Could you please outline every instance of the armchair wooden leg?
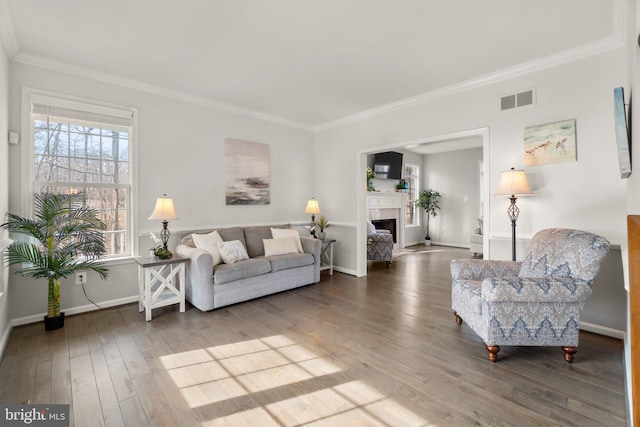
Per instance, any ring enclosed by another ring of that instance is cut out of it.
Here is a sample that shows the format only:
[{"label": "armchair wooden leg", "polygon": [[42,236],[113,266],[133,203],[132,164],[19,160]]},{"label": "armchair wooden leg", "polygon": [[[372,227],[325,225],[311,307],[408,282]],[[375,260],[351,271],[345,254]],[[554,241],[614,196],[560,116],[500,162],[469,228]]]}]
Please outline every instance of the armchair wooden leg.
[{"label": "armchair wooden leg", "polygon": [[485,346],[488,352],[488,357],[489,359],[492,363],[497,361],[497,353],[499,352],[500,348],[499,346],[490,346],[485,344]]},{"label": "armchair wooden leg", "polygon": [[456,322],[458,325],[462,325],[463,320],[462,319],[457,313],[455,310],[454,313],[453,313],[455,317]]},{"label": "armchair wooden leg", "polygon": [[564,354],[564,358],[566,362],[571,363],[573,362],[574,357],[573,355],[577,352],[577,348],[575,347],[563,346],[562,349]]}]

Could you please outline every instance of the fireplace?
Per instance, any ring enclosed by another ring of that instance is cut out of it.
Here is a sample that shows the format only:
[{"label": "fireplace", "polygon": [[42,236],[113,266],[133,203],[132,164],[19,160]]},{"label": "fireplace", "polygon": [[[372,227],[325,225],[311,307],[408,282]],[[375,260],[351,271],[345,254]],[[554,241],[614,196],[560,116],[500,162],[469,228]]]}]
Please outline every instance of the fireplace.
[{"label": "fireplace", "polygon": [[374,225],[376,229],[384,229],[389,230],[393,238],[393,242],[397,244],[396,222],[396,218],[389,218],[387,219],[380,219],[371,221],[373,225]]}]

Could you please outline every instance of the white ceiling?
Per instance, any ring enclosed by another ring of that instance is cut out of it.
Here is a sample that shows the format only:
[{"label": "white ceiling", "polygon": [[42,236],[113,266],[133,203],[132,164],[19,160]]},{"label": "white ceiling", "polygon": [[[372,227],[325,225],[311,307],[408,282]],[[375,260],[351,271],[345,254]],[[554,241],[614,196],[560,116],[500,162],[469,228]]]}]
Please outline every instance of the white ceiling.
[{"label": "white ceiling", "polygon": [[11,59],[105,79],[147,90],[211,101],[211,105],[275,119],[312,130],[342,119],[430,93],[574,49],[582,49],[619,36],[616,19],[622,0],[220,0],[0,0],[0,34]]}]

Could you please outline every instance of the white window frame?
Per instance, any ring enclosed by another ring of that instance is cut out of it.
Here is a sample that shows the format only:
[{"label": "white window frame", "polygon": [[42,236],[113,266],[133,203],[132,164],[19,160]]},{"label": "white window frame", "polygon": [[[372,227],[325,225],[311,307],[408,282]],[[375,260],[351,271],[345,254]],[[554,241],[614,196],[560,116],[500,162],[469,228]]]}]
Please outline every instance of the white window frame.
[{"label": "white window frame", "polygon": [[107,258],[107,261],[133,258],[138,252],[138,212],[137,205],[138,173],[138,110],[134,108],[105,103],[78,97],[60,94],[31,88],[22,87],[22,121],[21,125],[22,137],[22,186],[21,190],[22,198],[22,216],[31,217],[33,210],[33,197],[35,189],[34,178],[34,134],[32,114],[32,104],[40,104],[97,114],[130,119],[129,145],[128,149],[130,185],[128,189],[127,210],[127,253]]},{"label": "white window frame", "polygon": [[[414,180],[415,187],[415,191],[416,199],[420,191],[420,177],[421,169],[420,165],[413,164],[408,162],[405,166],[405,179],[407,178],[406,173],[406,167],[413,167],[416,171],[416,176]],[[419,209],[415,207],[414,216],[416,219],[416,223],[410,224],[405,223],[405,227],[421,227],[421,217]],[[410,200],[416,200],[408,197],[408,204]]]}]

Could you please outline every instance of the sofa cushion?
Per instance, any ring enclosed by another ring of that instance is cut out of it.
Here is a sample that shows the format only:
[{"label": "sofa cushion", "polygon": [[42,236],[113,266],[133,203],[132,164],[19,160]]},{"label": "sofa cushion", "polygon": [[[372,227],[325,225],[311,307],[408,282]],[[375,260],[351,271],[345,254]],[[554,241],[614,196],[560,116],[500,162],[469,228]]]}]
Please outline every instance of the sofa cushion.
[{"label": "sofa cushion", "polygon": [[265,239],[270,239],[273,237],[271,231],[271,227],[288,228],[288,225],[282,225],[280,226],[261,226],[245,227],[243,228],[245,245],[250,258],[265,255],[263,241]]},{"label": "sofa cushion", "polygon": [[213,276],[215,285],[218,285],[235,281],[263,274],[269,273],[271,270],[271,265],[269,261],[264,258],[255,258],[241,261],[231,264],[221,264],[214,267]]},{"label": "sofa cushion", "polygon": [[182,244],[187,245],[192,247],[196,247],[194,242],[193,239],[193,234],[198,234],[200,235],[205,234],[209,234],[216,230],[204,230],[194,233],[189,233],[183,236],[181,240],[180,239],[180,244]]},{"label": "sofa cushion", "polygon": [[232,264],[249,258],[247,254],[246,250],[244,246],[241,242],[237,240],[231,241],[218,243],[218,249],[223,262],[227,264]]},{"label": "sofa cushion", "polygon": [[277,239],[293,237],[296,239],[296,245],[298,253],[303,253],[304,251],[301,244],[299,232],[295,229],[271,228],[271,233],[274,239]]},{"label": "sofa cushion", "polygon": [[256,226],[252,227],[244,227],[244,236],[248,253],[250,258],[253,258],[258,256],[262,256],[265,254],[264,250],[263,239],[272,239],[271,231],[269,226]]},{"label": "sofa cushion", "polygon": [[223,228],[217,230],[220,235],[225,242],[230,241],[237,240],[241,242],[246,249],[246,244],[242,227],[231,227],[229,228]]},{"label": "sofa cushion", "polygon": [[216,230],[208,234],[199,234],[195,233],[191,234],[192,238],[194,244],[196,248],[202,249],[211,254],[213,259],[213,265],[220,264],[222,261],[218,247],[218,243],[224,242]]},{"label": "sofa cushion", "polygon": [[271,271],[273,272],[311,265],[314,263],[313,255],[307,253],[301,254],[295,254],[277,255],[266,258],[258,258],[268,260],[271,264]]},{"label": "sofa cushion", "polygon": [[264,253],[265,257],[275,256],[276,255],[295,254],[299,253],[297,247],[296,240],[300,241],[294,237],[286,237],[288,238],[270,239],[263,239],[264,249]]},{"label": "sofa cushion", "polygon": [[193,239],[193,235],[196,234],[200,235],[212,233],[214,230],[218,232],[223,241],[228,241],[237,240],[241,241],[246,249],[246,243],[244,237],[243,229],[240,227],[231,227],[229,228],[201,230],[194,233],[190,233],[183,236],[180,242],[181,243],[192,247],[196,247]]}]

